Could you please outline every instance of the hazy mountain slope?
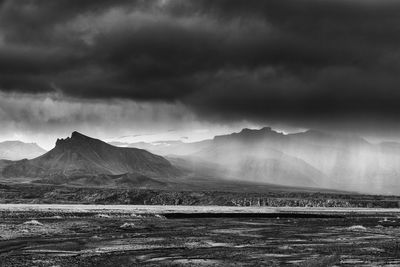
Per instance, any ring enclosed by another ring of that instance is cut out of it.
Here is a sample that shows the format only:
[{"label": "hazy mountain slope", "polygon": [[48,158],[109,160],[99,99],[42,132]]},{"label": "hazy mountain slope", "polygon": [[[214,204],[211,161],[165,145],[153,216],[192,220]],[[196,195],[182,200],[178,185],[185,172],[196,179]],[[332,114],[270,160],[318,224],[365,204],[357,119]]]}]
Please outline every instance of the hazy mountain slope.
[{"label": "hazy mountain slope", "polygon": [[300,157],[323,172],[326,178],[322,182],[322,186],[328,187],[341,188],[368,192],[397,193],[392,190],[400,185],[400,150],[392,151],[396,146],[392,143],[389,145],[372,144],[357,136],[343,135],[335,135],[313,131],[309,131],[304,133],[289,135],[289,141],[284,148],[285,153],[298,157]]},{"label": "hazy mountain slope", "polygon": [[6,141],[0,143],[0,159],[11,160],[20,160],[25,158],[30,159],[37,157],[45,153],[47,151],[34,143],[26,143],[18,141]]},{"label": "hazy mountain slope", "polygon": [[110,175],[119,175],[129,173],[133,173],[153,177],[165,177],[178,175],[179,171],[170,164],[165,158],[153,154],[144,150],[132,148],[121,148],[112,146],[99,140],[88,137],[76,132],[73,132],[71,138],[61,139],[57,140],[55,148],[40,157],[30,160],[23,160],[15,163],[4,168],[3,175],[8,176],[40,177],[63,176],[67,177],[82,176],[87,176],[103,174]]},{"label": "hazy mountain slope", "polygon": [[323,174],[302,160],[285,154],[280,151],[266,147],[257,146],[257,144],[234,142],[227,142],[219,140],[208,148],[193,154],[191,157],[206,160],[215,164],[219,165],[219,168],[224,170],[224,174],[229,177],[242,180],[296,186],[318,186],[318,182]]},{"label": "hazy mountain slope", "polygon": [[[330,188],[335,188],[368,191],[372,186],[377,187],[384,179],[392,181],[387,181],[389,189],[394,180],[387,176],[387,169],[382,168],[382,162],[387,162],[387,158],[385,154],[378,154],[378,147],[357,136],[337,135],[320,132],[312,130],[302,133],[285,135],[274,131],[269,128],[265,128],[258,130],[253,130],[245,129],[239,133],[214,138],[215,143],[224,144],[224,146],[234,146],[238,144],[257,147],[258,148],[273,149],[303,161],[321,173],[317,181],[319,186]],[[267,153],[260,152],[257,157],[261,157]]]},{"label": "hazy mountain slope", "polygon": [[[284,135],[267,127],[259,130],[244,129],[240,132],[216,137],[208,142],[206,146],[188,156],[184,156],[186,160],[190,159],[190,165],[199,171],[202,165],[210,169],[211,164],[218,166],[217,170],[228,177],[250,181],[254,180],[287,185],[296,185],[300,182],[310,186],[310,180],[321,187],[345,190],[357,190],[366,192],[387,193],[398,193],[396,188],[400,188],[400,144],[391,142],[374,145],[359,136],[331,134],[312,130],[301,133]],[[169,154],[175,154],[172,146]],[[200,165],[195,162],[202,162]],[[208,166],[205,162],[209,162]]]}]

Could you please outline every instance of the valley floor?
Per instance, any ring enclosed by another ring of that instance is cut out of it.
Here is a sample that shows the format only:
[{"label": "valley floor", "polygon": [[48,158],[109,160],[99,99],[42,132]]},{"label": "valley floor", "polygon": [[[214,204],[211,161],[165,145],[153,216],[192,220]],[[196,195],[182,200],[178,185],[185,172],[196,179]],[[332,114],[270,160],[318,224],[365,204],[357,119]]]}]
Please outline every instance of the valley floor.
[{"label": "valley floor", "polygon": [[60,205],[2,204],[0,208],[0,266],[179,266],[183,265],[196,266],[332,266],[398,266],[400,262],[400,209],[288,208],[226,207],[149,206],[117,205]]}]

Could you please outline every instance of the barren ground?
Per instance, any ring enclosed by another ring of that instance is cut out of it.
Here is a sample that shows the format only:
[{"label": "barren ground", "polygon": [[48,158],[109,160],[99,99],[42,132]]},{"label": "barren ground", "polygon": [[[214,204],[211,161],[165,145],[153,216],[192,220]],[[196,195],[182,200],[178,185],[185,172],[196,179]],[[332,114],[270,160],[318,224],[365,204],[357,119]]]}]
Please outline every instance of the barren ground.
[{"label": "barren ground", "polygon": [[[388,210],[302,209],[284,208],[274,209],[223,207],[129,206],[43,205],[0,205],[0,266],[153,266],[157,265],[178,266],[182,265],[201,266],[224,266],[228,265],[247,266],[332,266],[336,265],[347,266],[398,266],[400,262],[400,227],[399,210],[394,209]],[[325,218],[316,218],[318,214],[332,216]],[[252,217],[254,214],[265,214],[265,217]],[[211,214],[208,218],[205,214]]]}]

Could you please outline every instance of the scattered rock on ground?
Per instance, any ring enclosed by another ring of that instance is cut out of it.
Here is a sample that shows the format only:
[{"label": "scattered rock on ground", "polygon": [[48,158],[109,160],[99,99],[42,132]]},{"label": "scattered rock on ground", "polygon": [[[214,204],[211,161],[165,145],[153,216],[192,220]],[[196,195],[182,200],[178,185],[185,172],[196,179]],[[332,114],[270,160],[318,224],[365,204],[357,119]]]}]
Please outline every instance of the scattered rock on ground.
[{"label": "scattered rock on ground", "polygon": [[43,224],[36,220],[29,220],[31,221],[27,221],[22,224],[29,225],[43,226]]},{"label": "scattered rock on ground", "polygon": [[97,214],[96,217],[99,218],[111,218],[111,216],[106,214]]},{"label": "scattered rock on ground", "polygon": [[124,223],[124,224],[120,226],[120,228],[127,229],[134,228],[135,226],[135,224],[133,223]]},{"label": "scattered rock on ground", "polygon": [[365,231],[366,229],[367,228],[361,225],[356,225],[348,227],[349,230],[361,231]]}]

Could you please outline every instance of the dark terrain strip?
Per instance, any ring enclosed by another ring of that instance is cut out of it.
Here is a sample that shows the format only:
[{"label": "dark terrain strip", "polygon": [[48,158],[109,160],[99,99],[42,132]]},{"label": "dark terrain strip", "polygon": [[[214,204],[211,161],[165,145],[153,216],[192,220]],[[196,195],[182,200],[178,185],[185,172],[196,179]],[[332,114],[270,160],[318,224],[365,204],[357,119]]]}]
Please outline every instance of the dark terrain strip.
[{"label": "dark terrain strip", "polygon": [[168,219],[174,219],[197,218],[278,218],[276,217],[283,218],[344,218],[344,215],[328,214],[321,214],[299,213],[165,213],[161,214]]}]

